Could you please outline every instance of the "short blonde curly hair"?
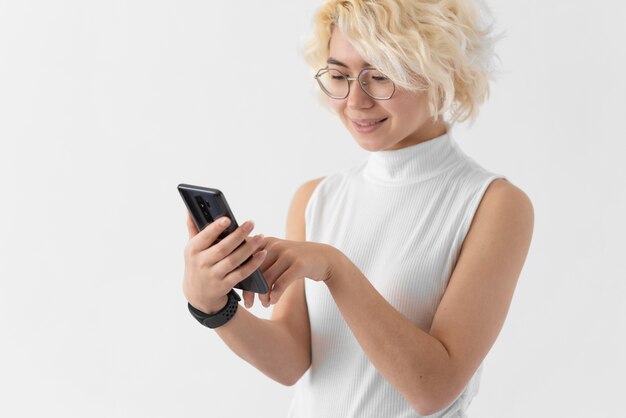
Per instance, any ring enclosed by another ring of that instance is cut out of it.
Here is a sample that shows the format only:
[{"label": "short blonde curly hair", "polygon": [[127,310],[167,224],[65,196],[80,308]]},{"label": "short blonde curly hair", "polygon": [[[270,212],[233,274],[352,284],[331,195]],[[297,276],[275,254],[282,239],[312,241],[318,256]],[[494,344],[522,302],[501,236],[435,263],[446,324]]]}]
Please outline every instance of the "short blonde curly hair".
[{"label": "short blonde curly hair", "polygon": [[435,122],[449,110],[451,116],[449,122],[460,122],[470,119],[473,124],[478,115],[479,107],[489,96],[490,91],[489,80],[494,78],[494,45],[501,36],[492,34],[494,22],[489,9],[482,0],[327,0],[316,13],[314,33],[305,46],[304,54],[307,62],[314,71],[326,66],[332,30],[338,28],[365,60],[385,73],[398,87],[413,91],[427,91],[430,112]]}]

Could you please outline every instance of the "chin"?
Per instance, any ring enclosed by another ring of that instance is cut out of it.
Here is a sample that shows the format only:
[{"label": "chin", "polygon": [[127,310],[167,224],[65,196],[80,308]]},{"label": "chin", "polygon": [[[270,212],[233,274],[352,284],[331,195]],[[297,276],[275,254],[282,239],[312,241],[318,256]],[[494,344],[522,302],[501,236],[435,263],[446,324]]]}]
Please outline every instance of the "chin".
[{"label": "chin", "polygon": [[393,145],[393,141],[391,144],[389,141],[384,132],[364,133],[359,132],[353,129],[352,125],[350,121],[345,121],[344,124],[347,129],[360,147],[367,151],[374,152],[383,150]]},{"label": "chin", "polygon": [[375,138],[370,137],[366,138],[361,137],[357,134],[353,134],[353,136],[358,145],[365,150],[371,152],[375,152],[383,150],[391,145],[386,143],[382,140]]}]

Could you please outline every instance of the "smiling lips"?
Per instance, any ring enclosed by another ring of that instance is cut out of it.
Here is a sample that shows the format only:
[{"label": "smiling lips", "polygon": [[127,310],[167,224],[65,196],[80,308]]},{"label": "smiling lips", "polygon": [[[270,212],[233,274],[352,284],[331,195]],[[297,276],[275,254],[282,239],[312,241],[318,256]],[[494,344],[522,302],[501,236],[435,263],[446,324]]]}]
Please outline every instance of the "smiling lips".
[{"label": "smiling lips", "polygon": [[351,119],[354,124],[360,127],[365,127],[372,126],[378,123],[382,122],[388,118],[383,118],[381,119]]},{"label": "smiling lips", "polygon": [[386,117],[382,119],[351,119],[354,129],[360,133],[369,133],[377,129],[388,119]]}]

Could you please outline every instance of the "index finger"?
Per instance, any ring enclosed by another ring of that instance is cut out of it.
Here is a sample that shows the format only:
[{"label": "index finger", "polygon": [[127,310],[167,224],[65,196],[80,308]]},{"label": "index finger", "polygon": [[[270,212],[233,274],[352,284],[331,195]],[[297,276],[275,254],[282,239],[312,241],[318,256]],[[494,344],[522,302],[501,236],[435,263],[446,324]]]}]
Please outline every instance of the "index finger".
[{"label": "index finger", "polygon": [[189,240],[189,247],[193,254],[204,250],[210,247],[217,239],[222,232],[229,226],[231,222],[229,218],[224,215],[208,225]]}]

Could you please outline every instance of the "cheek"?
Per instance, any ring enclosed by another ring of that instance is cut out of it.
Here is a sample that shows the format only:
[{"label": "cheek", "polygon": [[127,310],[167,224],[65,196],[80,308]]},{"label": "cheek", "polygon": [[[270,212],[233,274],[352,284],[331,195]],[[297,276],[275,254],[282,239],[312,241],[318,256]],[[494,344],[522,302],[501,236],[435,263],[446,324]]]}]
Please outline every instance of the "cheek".
[{"label": "cheek", "polygon": [[344,118],[344,114],[343,114],[345,106],[343,102],[345,101],[335,100],[328,98],[327,103],[328,107],[341,118],[343,119]]},{"label": "cheek", "polygon": [[425,103],[421,100],[411,97],[401,97],[398,101],[389,104],[388,109],[389,113],[395,116],[396,121],[402,124],[412,124],[416,123],[427,118],[427,107],[424,107]]}]

